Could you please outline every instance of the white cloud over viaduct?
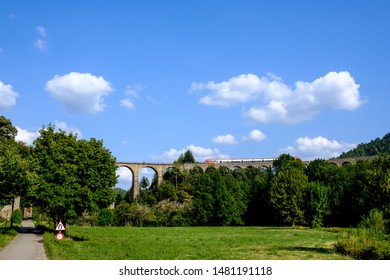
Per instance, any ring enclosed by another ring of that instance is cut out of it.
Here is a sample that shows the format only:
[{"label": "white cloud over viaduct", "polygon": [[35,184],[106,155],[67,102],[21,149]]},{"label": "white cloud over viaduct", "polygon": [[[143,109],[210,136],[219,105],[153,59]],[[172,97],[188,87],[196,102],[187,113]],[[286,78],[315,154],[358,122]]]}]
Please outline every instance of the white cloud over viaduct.
[{"label": "white cloud over viaduct", "polygon": [[248,108],[243,108],[243,116],[248,119],[261,123],[280,123],[295,124],[310,120],[318,114],[327,109],[355,110],[365,102],[360,98],[359,86],[349,72],[343,72],[330,72],[325,75],[310,82],[297,81],[294,88],[289,87],[279,78],[272,75],[262,77],[252,74],[243,74],[218,83],[213,81],[205,83],[194,83],[191,85],[190,92],[206,92],[207,94],[199,99],[199,103],[210,106],[228,107],[245,104]]}]

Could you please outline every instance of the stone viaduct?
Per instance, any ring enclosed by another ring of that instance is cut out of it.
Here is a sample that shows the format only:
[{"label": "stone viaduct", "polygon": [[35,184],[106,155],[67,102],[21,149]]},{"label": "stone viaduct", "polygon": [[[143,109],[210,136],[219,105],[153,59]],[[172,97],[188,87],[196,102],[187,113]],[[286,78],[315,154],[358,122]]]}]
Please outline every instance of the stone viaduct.
[{"label": "stone viaduct", "polygon": [[[208,167],[213,166],[217,168],[223,166],[231,170],[238,168],[246,168],[250,167],[259,168],[265,168],[272,167],[272,162],[261,162],[221,163],[207,164],[203,163],[187,164],[188,163],[177,165],[165,163],[151,163],[123,162],[116,162],[117,168],[122,167],[128,168],[132,174],[132,189],[133,191],[132,196],[134,200],[139,194],[139,175],[140,171],[144,168],[150,168],[156,172],[158,180],[158,185],[162,182],[164,173],[171,168],[179,168],[183,170],[189,170],[198,165],[204,172]],[[372,160],[376,158],[376,156],[372,157],[365,157],[349,158],[339,159],[341,158],[331,159],[327,160],[328,163],[340,166],[348,164],[354,164],[359,161],[364,160]],[[304,165],[308,165],[311,161],[303,161]]]}]

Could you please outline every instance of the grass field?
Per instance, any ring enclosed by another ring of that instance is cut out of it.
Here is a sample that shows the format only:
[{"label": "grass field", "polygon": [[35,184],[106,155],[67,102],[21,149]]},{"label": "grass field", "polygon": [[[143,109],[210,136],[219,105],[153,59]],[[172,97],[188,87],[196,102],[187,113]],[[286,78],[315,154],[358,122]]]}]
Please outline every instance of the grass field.
[{"label": "grass field", "polygon": [[153,227],[86,227],[72,226],[67,229],[66,236],[62,241],[56,241],[53,233],[46,232],[44,236],[45,248],[49,259],[66,260],[123,260],[127,259],[138,260],[253,260],[261,259],[278,260],[323,260],[346,259],[346,257],[335,253],[332,245],[341,237],[341,233],[327,231],[307,229],[298,229],[278,227],[179,227],[175,228]]}]

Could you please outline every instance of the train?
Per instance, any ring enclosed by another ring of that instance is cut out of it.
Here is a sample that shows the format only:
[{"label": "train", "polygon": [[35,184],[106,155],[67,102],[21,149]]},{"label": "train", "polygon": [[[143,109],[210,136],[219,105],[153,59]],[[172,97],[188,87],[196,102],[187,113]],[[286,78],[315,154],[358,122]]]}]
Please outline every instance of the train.
[{"label": "train", "polygon": [[278,158],[209,158],[211,159],[207,159],[203,162],[206,164],[210,164],[227,163],[255,163],[268,162],[272,162]]}]

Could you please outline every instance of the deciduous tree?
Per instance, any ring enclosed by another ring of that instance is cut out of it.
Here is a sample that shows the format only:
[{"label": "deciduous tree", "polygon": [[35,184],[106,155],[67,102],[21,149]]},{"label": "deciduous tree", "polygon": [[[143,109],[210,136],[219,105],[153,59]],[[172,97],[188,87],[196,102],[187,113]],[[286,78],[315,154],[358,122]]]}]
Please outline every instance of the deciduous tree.
[{"label": "deciduous tree", "polygon": [[61,219],[64,221],[75,218],[81,215],[86,211],[95,211],[99,209],[108,207],[114,200],[114,187],[117,181],[115,172],[116,170],[115,160],[110,151],[103,147],[103,142],[95,139],[85,140],[78,140],[77,135],[69,134],[63,131],[56,131],[52,124],[47,127],[40,130],[40,135],[34,143],[34,153],[37,164],[37,173],[39,177],[39,183],[34,189],[35,204],[41,207],[42,210],[52,217],[54,221]]}]

